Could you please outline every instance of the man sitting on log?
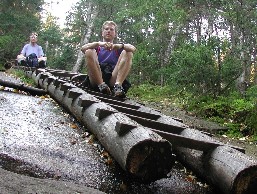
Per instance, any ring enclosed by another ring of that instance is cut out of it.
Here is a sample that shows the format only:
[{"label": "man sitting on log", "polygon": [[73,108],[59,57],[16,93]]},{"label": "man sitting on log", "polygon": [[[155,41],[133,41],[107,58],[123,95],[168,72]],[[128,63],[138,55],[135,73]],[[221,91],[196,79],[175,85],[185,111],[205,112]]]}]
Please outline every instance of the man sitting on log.
[{"label": "man sitting on log", "polygon": [[84,85],[93,89],[97,89],[102,93],[110,95],[112,94],[117,97],[124,98],[127,91],[131,84],[126,80],[127,75],[128,75],[131,68],[132,63],[133,53],[136,49],[133,45],[129,44],[119,43],[114,43],[114,41],[117,36],[117,26],[115,22],[111,21],[106,21],[102,26],[102,36],[103,40],[99,42],[94,42],[86,44],[82,46],[81,50],[85,55],[86,60],[87,64],[88,75],[88,79],[85,80]]},{"label": "man sitting on log", "polygon": [[37,44],[38,38],[38,34],[34,32],[32,32],[30,36],[30,43],[26,44],[23,48],[20,55],[17,56],[17,60],[19,65],[24,66],[32,67],[45,68],[46,66],[46,57],[44,57],[44,53],[42,47]]}]

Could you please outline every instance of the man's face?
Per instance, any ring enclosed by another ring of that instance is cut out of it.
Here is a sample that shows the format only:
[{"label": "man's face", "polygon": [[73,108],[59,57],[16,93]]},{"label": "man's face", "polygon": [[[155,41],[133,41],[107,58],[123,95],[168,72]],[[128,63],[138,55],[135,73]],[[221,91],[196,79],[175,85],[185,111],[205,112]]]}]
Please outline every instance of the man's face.
[{"label": "man's face", "polygon": [[108,41],[113,41],[116,36],[116,33],[115,26],[111,24],[106,24],[108,25],[105,25],[102,32],[102,36],[104,40],[110,42]]},{"label": "man's face", "polygon": [[30,42],[37,42],[37,34],[31,34],[30,37]]}]

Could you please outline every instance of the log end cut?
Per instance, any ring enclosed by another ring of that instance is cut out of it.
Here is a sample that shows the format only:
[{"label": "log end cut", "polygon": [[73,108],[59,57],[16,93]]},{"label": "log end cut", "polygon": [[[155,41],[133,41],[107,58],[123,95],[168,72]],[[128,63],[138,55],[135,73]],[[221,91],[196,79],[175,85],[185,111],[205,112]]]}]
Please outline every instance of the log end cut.
[{"label": "log end cut", "polygon": [[157,142],[156,142],[148,140],[141,142],[135,146],[131,149],[128,157],[127,166],[127,170],[133,175],[134,175],[143,181],[146,182],[154,181],[161,178],[165,177],[170,171],[175,162],[175,158],[172,152],[171,144],[168,141],[164,140]]},{"label": "log end cut", "polygon": [[248,168],[243,170],[243,171],[239,173],[235,180],[233,185],[232,192],[230,193],[237,194],[255,194],[257,190],[257,166],[252,166]]}]

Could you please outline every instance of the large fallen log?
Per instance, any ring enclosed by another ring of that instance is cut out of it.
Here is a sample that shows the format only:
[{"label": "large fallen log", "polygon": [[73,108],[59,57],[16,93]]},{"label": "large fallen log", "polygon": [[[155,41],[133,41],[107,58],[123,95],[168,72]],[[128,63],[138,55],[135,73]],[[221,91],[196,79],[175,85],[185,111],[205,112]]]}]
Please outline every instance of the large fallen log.
[{"label": "large fallen log", "polygon": [[98,139],[105,148],[114,158],[124,170],[144,181],[150,181],[165,177],[171,169],[175,161],[172,151],[171,144],[156,133],[146,127],[144,127],[105,103],[102,102],[93,96],[78,88],[71,84],[65,83],[57,78],[46,73],[39,73],[38,75],[32,74],[33,79],[42,87],[48,91],[51,97],[61,104],[64,108],[70,112],[90,130]]},{"label": "large fallen log", "polygon": [[[174,121],[174,119],[150,109],[146,112],[162,115],[154,122],[161,123],[159,130],[156,124],[152,125],[154,131],[171,142],[173,146],[173,150],[176,155],[178,160],[185,166],[191,169],[200,177],[212,184],[218,187],[221,192],[226,193],[245,194],[256,193],[257,189],[257,162],[254,158],[247,156],[242,148],[223,143],[218,141],[212,137],[195,129],[189,128],[180,122]],[[140,110],[144,109],[146,110],[149,108],[141,106]],[[165,123],[170,126],[165,127]],[[150,126],[148,121],[147,126]],[[134,105],[138,105],[136,102]]]},{"label": "large fallen log", "polygon": [[[151,155],[149,155],[154,160],[145,166],[144,161],[149,162],[147,154],[140,151],[148,151],[149,147],[145,144],[141,146],[140,143],[135,144],[134,136],[141,142],[150,142],[157,143],[158,141],[146,137],[146,141],[140,139],[140,135],[144,134],[149,128],[143,127],[134,121],[129,119],[126,114],[122,114],[93,96],[80,89],[75,86],[48,74],[40,73],[34,76],[35,81],[42,87],[48,90],[51,96],[74,114],[78,119],[86,124],[97,136],[102,143],[111,153],[123,168],[141,177],[145,176],[149,178],[150,174],[149,170],[154,170],[153,173],[157,173],[153,163],[157,165],[163,165],[156,162],[158,159]],[[243,150],[229,145],[225,145],[211,137],[197,130],[189,128],[185,125],[172,118],[149,109],[149,113],[154,113],[154,116],[148,115],[151,119],[155,119],[155,128],[151,129],[172,143],[178,160],[186,166],[190,167],[194,172],[218,188],[224,193],[236,193],[240,194],[249,193],[254,193],[257,189],[257,164],[256,160],[242,153]],[[165,129],[165,125],[161,125],[159,132],[157,122],[170,125],[171,127]],[[151,147],[151,149],[157,149],[153,153],[158,153],[156,151],[166,152],[168,149],[160,149]],[[168,152],[167,157],[172,157],[171,152]],[[164,132],[173,133],[171,137]],[[143,106],[138,109],[148,109]],[[159,169],[157,171],[162,170],[162,174],[167,168],[165,170]],[[137,146],[138,149],[134,149],[133,146]],[[140,168],[141,163],[144,167]],[[197,142],[203,142],[198,145]],[[128,136],[127,140],[123,139]],[[168,161],[166,157],[164,161]],[[137,115],[135,118],[141,115]],[[135,136],[131,135],[135,133]],[[152,136],[150,132],[149,136]],[[131,155],[132,161],[130,159]]]},{"label": "large fallen log", "polygon": [[[205,151],[196,150],[174,145],[174,149],[176,154],[179,160],[188,167],[189,167],[201,177],[214,185],[217,185],[222,193],[239,194],[252,194],[256,193],[257,189],[257,163],[255,159],[250,157],[243,153],[233,148],[228,145],[218,146],[216,148]],[[200,133],[199,131],[191,129],[186,129],[181,132],[183,136],[192,138],[198,140],[210,141],[214,141],[212,138]]]},{"label": "large fallen log", "polygon": [[12,88],[22,91],[26,92],[34,96],[34,95],[43,96],[41,95],[45,95],[48,93],[45,90],[29,86],[26,85],[21,83],[15,83],[13,82],[0,79],[0,85],[6,87]]}]

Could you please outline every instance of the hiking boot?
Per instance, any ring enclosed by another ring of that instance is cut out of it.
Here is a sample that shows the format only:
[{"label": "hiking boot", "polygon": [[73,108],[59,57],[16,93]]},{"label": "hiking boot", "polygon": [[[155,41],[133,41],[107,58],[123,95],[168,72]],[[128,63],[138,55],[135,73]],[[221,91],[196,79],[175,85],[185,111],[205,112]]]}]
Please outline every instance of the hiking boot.
[{"label": "hiking boot", "polygon": [[104,94],[111,95],[111,91],[109,87],[106,83],[102,82],[104,83],[98,85],[99,91]]},{"label": "hiking boot", "polygon": [[126,97],[125,94],[124,90],[122,86],[118,84],[115,84],[113,88],[113,94],[115,97],[124,98]]}]

